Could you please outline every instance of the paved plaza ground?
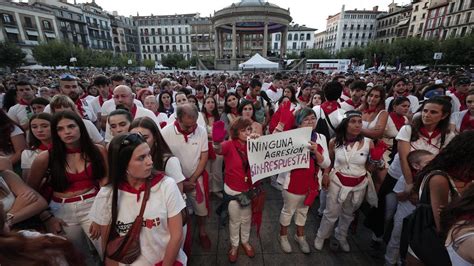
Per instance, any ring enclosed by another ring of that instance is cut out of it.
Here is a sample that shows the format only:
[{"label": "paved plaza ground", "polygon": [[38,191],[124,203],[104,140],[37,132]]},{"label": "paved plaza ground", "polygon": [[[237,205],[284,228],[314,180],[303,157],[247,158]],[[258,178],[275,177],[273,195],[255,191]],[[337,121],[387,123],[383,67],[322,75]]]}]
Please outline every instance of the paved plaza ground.
[{"label": "paved plaza ground", "polygon": [[[248,258],[242,249],[239,250],[239,256],[238,261],[234,265],[342,265],[356,266],[357,265],[383,265],[383,252],[374,253],[370,247],[370,232],[363,225],[363,215],[361,214],[356,234],[350,234],[348,240],[351,247],[351,252],[347,253],[340,251],[333,252],[329,246],[329,240],[326,241],[323,251],[317,251],[314,247],[314,241],[317,229],[321,219],[317,215],[318,202],[315,203],[308,214],[308,219],[306,223],[306,237],[311,249],[311,254],[303,254],[299,249],[296,242],[293,237],[295,230],[294,223],[289,229],[289,237],[293,251],[290,255],[282,252],[278,239],[279,231],[279,216],[283,203],[280,191],[276,190],[268,184],[264,185],[267,195],[263,217],[263,221],[260,234],[260,238],[258,238],[254,227],[252,227],[250,242],[254,248],[256,254],[254,258]],[[230,244],[229,240],[228,225],[219,227],[218,216],[214,213],[220,201],[214,197],[212,199],[212,214],[208,222],[207,230],[212,243],[212,247],[210,251],[203,251],[199,245],[197,228],[193,228],[193,241],[192,254],[189,260],[189,265],[233,265],[228,262],[227,254]]]}]

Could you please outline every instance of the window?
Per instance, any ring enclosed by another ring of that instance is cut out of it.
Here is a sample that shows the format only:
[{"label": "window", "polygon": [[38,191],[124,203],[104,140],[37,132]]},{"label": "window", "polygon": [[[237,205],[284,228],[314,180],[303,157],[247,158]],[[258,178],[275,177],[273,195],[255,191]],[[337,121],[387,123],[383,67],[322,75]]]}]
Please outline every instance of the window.
[{"label": "window", "polygon": [[343,48],[345,46],[345,42],[342,42],[341,47]]},{"label": "window", "polygon": [[13,17],[11,15],[7,14],[3,14],[3,20],[5,24],[13,24]]},{"label": "window", "polygon": [[466,33],[467,27],[463,27],[461,30],[460,37],[464,37]]},{"label": "window", "polygon": [[361,27],[359,23],[357,26],[357,30],[360,30],[360,26]]},{"label": "window", "polygon": [[425,19],[426,15],[426,13],[423,13],[422,15],[422,19]]},{"label": "window", "polygon": [[43,28],[47,30],[51,30],[52,26],[51,28],[51,23],[48,21],[44,20],[42,21],[43,23]]},{"label": "window", "polygon": [[370,30],[373,30],[373,25],[374,24],[370,25]]},{"label": "window", "polygon": [[29,28],[33,28],[33,25],[30,17],[26,17],[24,18],[25,22],[25,26]]},{"label": "window", "polygon": [[301,45],[301,49],[306,49],[306,42],[302,42]]},{"label": "window", "polygon": [[350,29],[353,30],[354,29],[354,25],[352,23]]},{"label": "window", "polygon": [[343,33],[343,34],[342,38],[345,39],[346,37],[346,33]]},{"label": "window", "polygon": [[359,37],[359,33],[356,33],[355,38],[358,39]]},{"label": "window", "polygon": [[175,33],[175,29],[173,27],[171,30],[172,33],[170,34],[174,35]]},{"label": "window", "polygon": [[366,38],[365,37],[365,33],[362,33],[362,39]]},{"label": "window", "polygon": [[303,32],[301,35],[300,33],[300,40],[304,40],[305,35],[304,34]]},{"label": "window", "polygon": [[348,47],[351,47],[351,42],[349,42],[348,45]]},{"label": "window", "polygon": [[161,35],[162,33],[161,28],[158,28],[157,31],[158,31],[158,35]]},{"label": "window", "polygon": [[351,32],[349,35],[349,39],[352,39],[353,34]]},{"label": "window", "polygon": [[311,34],[309,33],[307,33],[306,38],[306,40],[310,40],[311,38]]},{"label": "window", "polygon": [[365,23],[363,29],[364,30],[368,29],[367,28],[367,25]]},{"label": "window", "polygon": [[295,42],[293,42],[292,47],[293,50],[296,50],[297,48],[297,43]]},{"label": "window", "polygon": [[278,43],[274,43],[274,48],[272,49],[276,50],[280,49],[278,47]]},{"label": "window", "polygon": [[[471,12],[469,12],[468,14],[467,12],[465,23],[469,23],[470,21]],[[474,3],[474,0],[473,1]]]},{"label": "window", "polygon": [[370,39],[372,37],[372,33],[369,33],[368,38]]},{"label": "window", "polygon": [[298,35],[295,33],[293,37],[293,38],[296,42],[298,39]]},{"label": "window", "polygon": [[456,20],[455,25],[458,25],[460,21],[461,15],[462,14],[458,14],[456,17]]},{"label": "window", "polygon": [[414,11],[417,12],[418,10],[418,5],[415,5],[415,7]]},{"label": "window", "polygon": [[416,21],[416,16],[413,16],[413,17],[412,21]]},{"label": "window", "polygon": [[[278,32],[275,36],[275,41],[280,41],[280,35]],[[276,48],[274,49],[279,49],[277,48]]]},{"label": "window", "polygon": [[347,28],[347,24],[344,24],[344,30],[348,29]]},{"label": "window", "polygon": [[292,39],[292,34],[288,34],[288,40],[291,41]]},{"label": "window", "polygon": [[461,11],[463,9],[464,1],[465,0],[460,0],[459,2],[458,11]]}]

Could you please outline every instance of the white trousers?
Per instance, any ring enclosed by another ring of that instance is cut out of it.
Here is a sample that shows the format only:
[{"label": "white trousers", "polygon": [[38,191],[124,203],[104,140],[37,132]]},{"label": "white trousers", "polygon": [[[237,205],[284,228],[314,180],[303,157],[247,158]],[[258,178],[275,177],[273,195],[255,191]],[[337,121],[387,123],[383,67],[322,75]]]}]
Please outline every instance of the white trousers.
[{"label": "white trousers", "polygon": [[223,174],[222,170],[223,162],[223,156],[219,155],[217,155],[215,160],[209,159],[206,165],[206,171],[207,171],[209,175],[210,187],[210,192],[222,192],[223,190]]},{"label": "white trousers", "polygon": [[394,224],[390,240],[388,244],[387,243],[385,258],[386,262],[393,264],[397,264],[400,256],[399,252],[401,236],[403,225],[403,219],[409,215],[416,209],[414,205],[412,211],[402,208],[398,208],[394,216]]},{"label": "white trousers", "polygon": [[196,186],[198,186],[199,185],[203,194],[203,201],[200,203],[197,202],[196,195],[196,189],[190,192],[186,193],[186,195],[188,199],[192,206],[192,209],[195,215],[200,216],[206,216],[208,215],[208,211],[206,207],[205,188],[204,190],[203,180],[203,176],[199,176],[196,182]]},{"label": "white trousers", "polygon": [[282,190],[283,203],[283,207],[281,211],[280,218],[280,224],[283,226],[289,226],[291,222],[293,215],[295,215],[295,224],[298,226],[304,226],[306,222],[308,210],[309,210],[309,206],[304,205],[304,200],[305,202],[306,195],[299,195],[291,193],[286,190]]},{"label": "white trousers", "polygon": [[362,189],[354,191],[350,191],[345,199],[342,203],[338,200],[341,189],[341,185],[335,184],[335,180],[331,180],[327,194],[326,201],[326,205],[317,235],[318,238],[327,239],[331,234],[335,223],[339,218],[338,226],[335,231],[335,238],[341,240],[346,239],[349,226],[353,219],[353,214],[360,206],[365,198],[364,196],[366,192],[367,185]]},{"label": "white trousers", "polygon": [[[89,229],[92,222],[89,218],[89,212],[94,201],[95,197],[83,200],[69,203],[60,203],[53,201],[50,202],[51,213],[56,217],[63,220],[68,225],[62,227],[66,238],[72,242],[75,247],[83,253],[88,264],[94,261],[94,258],[91,253],[89,242],[89,240],[91,241],[98,253],[102,257],[101,238],[92,241],[89,237]],[[84,193],[88,195],[91,191]]]},{"label": "white trousers", "polygon": [[229,226],[230,242],[233,247],[239,247],[239,231],[240,233],[240,239],[241,243],[248,243],[249,241],[251,226],[251,218],[252,214],[251,205],[245,207],[241,207],[239,203],[235,200],[230,201],[228,206],[229,218]]}]

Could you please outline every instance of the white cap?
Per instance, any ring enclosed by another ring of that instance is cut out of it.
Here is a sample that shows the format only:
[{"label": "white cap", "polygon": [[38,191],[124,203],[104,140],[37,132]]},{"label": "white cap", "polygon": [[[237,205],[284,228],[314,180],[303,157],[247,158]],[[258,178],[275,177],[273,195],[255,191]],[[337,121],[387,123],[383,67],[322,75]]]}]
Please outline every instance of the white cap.
[{"label": "white cap", "polygon": [[367,87],[372,87],[375,85],[371,82],[370,81],[367,85]]},{"label": "white cap", "polygon": [[436,85],[441,84],[443,84],[443,81],[441,79],[437,79],[435,82]]}]

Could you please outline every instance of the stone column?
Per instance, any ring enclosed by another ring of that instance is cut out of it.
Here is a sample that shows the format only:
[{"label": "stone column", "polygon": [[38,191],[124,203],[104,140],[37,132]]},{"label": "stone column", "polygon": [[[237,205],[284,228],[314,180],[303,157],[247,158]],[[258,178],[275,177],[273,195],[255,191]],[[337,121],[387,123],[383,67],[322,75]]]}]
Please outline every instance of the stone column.
[{"label": "stone column", "polygon": [[235,59],[236,59],[236,52],[237,40],[236,29],[236,25],[235,21],[232,25],[232,57],[230,58]]},{"label": "stone column", "polygon": [[219,31],[219,54],[221,59],[224,58],[224,54],[225,40],[225,36],[223,31]]},{"label": "stone column", "polygon": [[285,53],[286,55],[287,42],[288,30],[288,26],[285,26],[282,31],[282,33],[280,45],[280,58],[282,58],[283,60]]},{"label": "stone column", "polygon": [[214,33],[216,35],[214,36],[215,54],[215,58],[218,59],[220,58],[219,43],[219,31],[216,26]]},{"label": "stone column", "polygon": [[268,43],[268,22],[265,22],[264,25],[263,42],[263,54],[262,56],[266,58],[267,57]]},{"label": "stone column", "polygon": [[244,55],[244,43],[245,35],[244,33],[240,33],[239,36],[239,53],[242,58]]}]

